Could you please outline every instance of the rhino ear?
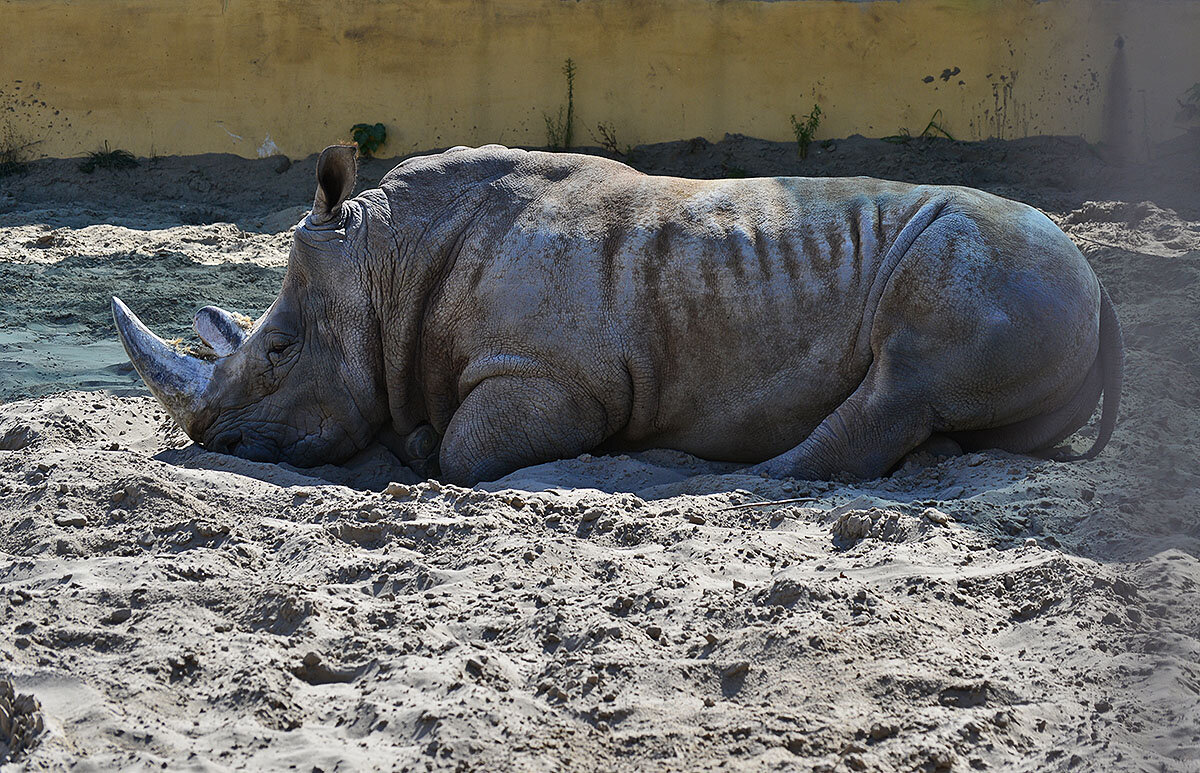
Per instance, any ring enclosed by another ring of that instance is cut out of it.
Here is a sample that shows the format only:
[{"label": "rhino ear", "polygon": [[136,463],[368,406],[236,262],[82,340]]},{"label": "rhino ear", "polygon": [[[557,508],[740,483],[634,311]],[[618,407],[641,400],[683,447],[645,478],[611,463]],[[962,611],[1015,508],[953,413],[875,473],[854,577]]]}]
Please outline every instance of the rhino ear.
[{"label": "rhino ear", "polygon": [[350,195],[355,187],[357,168],[356,161],[357,147],[349,145],[334,145],[326,148],[321,154],[317,163],[317,189],[312,214],[313,220],[323,223],[339,218],[341,205]]},{"label": "rhino ear", "polygon": [[194,317],[194,327],[201,339],[220,356],[226,356],[236,350],[246,340],[247,334],[242,324],[228,312],[216,306],[208,306],[199,310]]}]

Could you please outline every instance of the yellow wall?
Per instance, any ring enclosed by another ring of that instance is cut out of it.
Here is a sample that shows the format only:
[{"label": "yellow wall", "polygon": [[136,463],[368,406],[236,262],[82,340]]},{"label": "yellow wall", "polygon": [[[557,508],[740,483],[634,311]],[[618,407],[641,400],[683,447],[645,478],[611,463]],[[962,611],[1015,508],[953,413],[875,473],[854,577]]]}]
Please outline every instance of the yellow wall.
[{"label": "yellow wall", "polygon": [[1193,0],[866,0],[270,0],[0,0],[0,128],[35,141],[35,155],[72,156],[94,149],[104,141],[141,155],[212,152],[257,156],[269,137],[280,152],[299,157],[344,138],[353,122],[384,122],[390,134],[385,156],[452,144],[545,144],[545,118],[565,102],[564,58],[576,61],[577,138],[588,145],[597,122],[611,123],[621,145],[737,132],[774,139],[791,139],[790,113],[805,114],[816,101],[826,113],[817,136],[886,135],[905,127],[919,133],[937,109],[956,138],[1079,133],[1095,141],[1127,132],[1136,146],[1174,136],[1175,99],[1200,78],[1200,3]]}]

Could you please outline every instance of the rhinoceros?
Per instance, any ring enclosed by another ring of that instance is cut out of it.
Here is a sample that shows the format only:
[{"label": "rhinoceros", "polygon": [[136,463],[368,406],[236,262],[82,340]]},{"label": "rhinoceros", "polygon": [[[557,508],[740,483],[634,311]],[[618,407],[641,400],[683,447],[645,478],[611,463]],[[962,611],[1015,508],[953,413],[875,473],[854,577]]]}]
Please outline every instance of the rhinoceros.
[{"label": "rhinoceros", "polygon": [[184,352],[161,341],[115,297],[112,308],[124,347],[147,386],[191,438],[209,450],[306,467],[343,461],[381,437],[434,437],[442,480],[469,485],[550,460],[658,447],[750,466],[749,472],[809,479],[879,477],[920,446],[1046,452],[1088,421],[1103,393],[1097,439],[1079,459],[1096,456],[1115,428],[1122,381],[1122,333],[1110,299],[1079,250],[1044,214],[1026,205],[968,188],[904,184],[859,177],[698,180],[646,175],[612,159],[488,146],[409,158],[355,198],[356,149],[332,145],[319,156],[313,209],[295,232],[281,294],[252,325],[214,306],[198,311],[194,326],[207,347]]}]

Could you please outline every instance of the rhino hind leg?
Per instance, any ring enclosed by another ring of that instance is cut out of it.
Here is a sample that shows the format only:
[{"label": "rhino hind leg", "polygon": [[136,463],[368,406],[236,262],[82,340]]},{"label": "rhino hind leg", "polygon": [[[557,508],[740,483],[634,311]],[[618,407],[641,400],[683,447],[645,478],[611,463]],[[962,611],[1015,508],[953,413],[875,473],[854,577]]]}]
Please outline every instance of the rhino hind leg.
[{"label": "rhino hind leg", "polygon": [[1001,449],[1014,453],[1041,453],[1051,458],[1057,456],[1050,450],[1086,423],[1091,416],[1103,390],[1103,370],[1099,356],[1081,385],[1070,400],[1059,408],[1019,422],[1000,427],[981,430],[947,433],[967,450]]},{"label": "rhino hind leg", "polygon": [[879,367],[873,366],[859,387],[812,431],[800,445],[748,470],[752,474],[766,474],[772,477],[790,477],[812,480],[825,480],[846,475],[860,479],[871,479],[883,476],[905,456],[930,438],[931,423],[925,401],[914,399],[893,386],[889,389]]},{"label": "rhino hind leg", "polygon": [[486,379],[473,388],[453,415],[442,440],[440,456],[443,481],[462,485],[470,485],[499,478],[520,468],[564,458],[573,458],[596,447],[606,435],[607,414],[603,405],[594,399],[581,395],[547,378],[507,376],[497,376]]}]

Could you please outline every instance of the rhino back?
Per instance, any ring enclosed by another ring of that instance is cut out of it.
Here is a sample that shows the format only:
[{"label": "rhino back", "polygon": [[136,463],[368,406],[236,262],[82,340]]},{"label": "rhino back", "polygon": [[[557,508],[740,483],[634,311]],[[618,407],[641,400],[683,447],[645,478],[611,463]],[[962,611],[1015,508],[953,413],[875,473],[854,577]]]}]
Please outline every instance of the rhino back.
[{"label": "rhino back", "polygon": [[426,394],[441,406],[434,425],[447,423],[453,408],[480,379],[514,371],[551,377],[606,406],[613,449],[666,445],[710,458],[745,460],[794,445],[858,385],[872,358],[861,330],[882,260],[893,239],[920,208],[945,190],[866,179],[771,178],[751,180],[698,181],[645,175],[609,160],[516,151],[511,171],[488,180],[475,217],[456,246],[450,269],[431,306],[424,340]]}]

